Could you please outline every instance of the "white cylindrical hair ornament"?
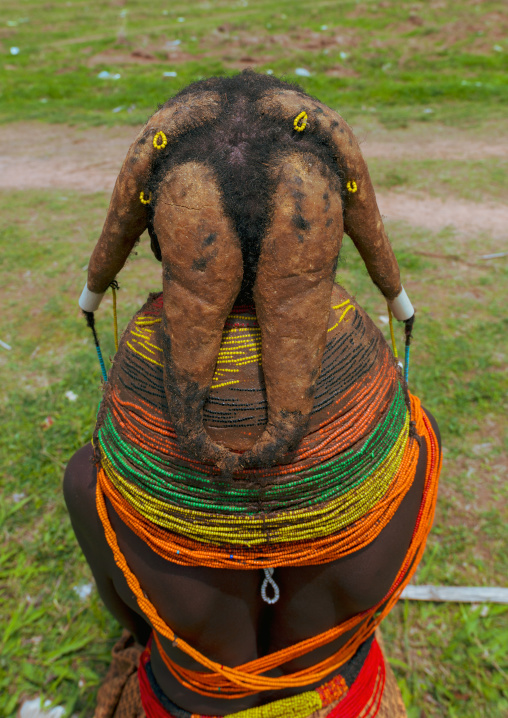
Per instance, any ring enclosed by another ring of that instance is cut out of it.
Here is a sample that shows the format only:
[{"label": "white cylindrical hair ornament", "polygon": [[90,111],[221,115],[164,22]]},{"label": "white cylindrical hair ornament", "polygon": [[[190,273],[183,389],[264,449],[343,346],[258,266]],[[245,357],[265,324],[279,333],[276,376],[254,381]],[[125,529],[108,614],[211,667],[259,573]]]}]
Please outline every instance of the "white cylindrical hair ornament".
[{"label": "white cylindrical hair ornament", "polygon": [[82,310],[86,312],[95,312],[98,308],[101,302],[105,292],[101,293],[96,293],[88,289],[87,283],[85,286],[80,297],[79,301],[79,305]]},{"label": "white cylindrical hair ornament", "polygon": [[402,286],[401,292],[392,300],[387,300],[387,303],[394,317],[400,321],[405,321],[411,318],[414,314],[414,308],[403,287]]}]

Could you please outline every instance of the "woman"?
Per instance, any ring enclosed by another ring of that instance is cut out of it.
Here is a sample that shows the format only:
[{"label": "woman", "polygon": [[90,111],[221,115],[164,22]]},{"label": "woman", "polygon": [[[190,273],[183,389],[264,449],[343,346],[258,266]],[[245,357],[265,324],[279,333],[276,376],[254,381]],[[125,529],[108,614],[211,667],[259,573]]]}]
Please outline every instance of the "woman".
[{"label": "woman", "polygon": [[163,293],[151,296],[126,329],[108,379],[93,442],[73,456],[65,474],[65,496],[77,538],[92,569],[105,605],[146,649],[121,698],[102,688],[97,715],[165,715],[317,716],[396,715],[374,631],[417,566],[433,516],[440,460],[436,425],[409,393],[394,357],[368,316],[333,279],[344,229],[351,236],[395,316],[411,328],[413,309],[400,283],[398,267],[382,225],[368,172],[353,134],[341,117],[294,87],[265,76],[246,73],[233,78],[214,78],[189,87],[155,113],[129,151],[116,185],[103,231],[94,251],[81,304],[89,318],[141,233],[149,227],[154,253],[163,263]]}]

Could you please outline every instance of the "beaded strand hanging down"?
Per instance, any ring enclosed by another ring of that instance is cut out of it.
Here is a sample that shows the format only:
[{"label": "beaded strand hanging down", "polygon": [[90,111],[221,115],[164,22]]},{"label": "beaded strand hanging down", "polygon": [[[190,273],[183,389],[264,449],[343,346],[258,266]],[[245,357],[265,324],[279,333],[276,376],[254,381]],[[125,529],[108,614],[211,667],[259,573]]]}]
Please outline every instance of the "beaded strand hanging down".
[{"label": "beaded strand hanging down", "polygon": [[409,369],[410,351],[410,344],[412,336],[412,331],[414,323],[414,314],[412,317],[404,321],[405,329],[405,358],[404,375],[404,379],[407,386],[408,380]]},{"label": "beaded strand hanging down", "polygon": [[83,310],[87,323],[91,330],[93,335],[96,350],[101,370],[103,380],[107,383],[107,374],[103,358],[97,333],[95,326],[94,312],[88,312]]},{"label": "beaded strand hanging down", "polygon": [[117,352],[119,347],[118,336],[117,306],[117,302],[116,293],[120,288],[117,280],[113,280],[108,287],[111,287],[112,293],[113,317],[114,332],[115,350]]},{"label": "beaded strand hanging down", "polygon": [[[405,349],[404,372],[404,379],[407,386],[408,382],[410,353],[410,344],[412,337],[412,328],[413,330],[415,315],[404,321],[405,339]],[[393,316],[390,308],[388,305],[388,312],[390,333],[394,357],[398,360],[398,355],[395,338],[393,323]],[[402,368],[402,362],[398,361],[399,366]]]},{"label": "beaded strand hanging down", "polygon": [[[108,378],[95,324],[94,312],[90,312],[82,310],[87,322],[87,324],[91,329],[93,336],[102,376],[104,382],[107,382]],[[118,351],[119,344],[118,339],[118,331],[117,308],[116,292],[120,289],[118,282],[114,279],[109,285],[112,291],[113,317],[114,334],[115,350]]]}]

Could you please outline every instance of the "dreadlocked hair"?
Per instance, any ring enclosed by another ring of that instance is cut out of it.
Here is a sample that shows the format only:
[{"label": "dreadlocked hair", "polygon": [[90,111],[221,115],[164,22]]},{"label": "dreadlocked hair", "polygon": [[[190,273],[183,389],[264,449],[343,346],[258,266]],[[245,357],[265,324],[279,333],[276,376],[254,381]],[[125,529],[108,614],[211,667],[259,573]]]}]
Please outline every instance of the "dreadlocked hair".
[{"label": "dreadlocked hair", "polygon": [[[287,153],[297,150],[311,159],[317,160],[316,165],[329,180],[333,189],[345,200],[347,167],[343,157],[338,157],[329,133],[316,125],[306,132],[296,131],[292,123],[279,116],[260,112],[255,103],[268,91],[295,91],[305,98],[310,98],[298,85],[288,83],[273,77],[247,70],[233,77],[213,77],[191,84],[158,108],[165,109],[185,102],[186,98],[212,91],[220,95],[222,110],[215,120],[206,122],[185,131],[167,145],[164,151],[154,153],[147,189],[152,194],[153,200],[148,207],[148,226],[152,250],[156,258],[161,262],[161,250],[153,224],[153,220],[160,184],[169,171],[180,165],[194,160],[209,165],[218,179],[224,211],[232,222],[241,245],[244,269],[242,286],[237,301],[242,302],[251,301],[262,239],[270,223],[273,208],[271,200],[277,182],[276,169]],[[303,228],[298,224],[306,221],[297,215],[294,220],[296,230]]]}]

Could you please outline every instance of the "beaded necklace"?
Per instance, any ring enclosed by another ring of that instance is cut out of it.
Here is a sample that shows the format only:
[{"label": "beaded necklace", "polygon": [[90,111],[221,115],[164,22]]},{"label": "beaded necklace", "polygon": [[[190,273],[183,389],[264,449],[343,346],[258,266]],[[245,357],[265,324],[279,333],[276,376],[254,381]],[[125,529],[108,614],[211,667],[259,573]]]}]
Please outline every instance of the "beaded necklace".
[{"label": "beaded necklace", "polygon": [[[121,361],[116,360],[97,424],[94,443],[100,464],[99,485],[125,523],[161,556],[181,564],[265,570],[265,582],[274,585],[273,578],[266,572],[283,565],[314,564],[332,560],[331,555],[345,555],[369,543],[390,520],[411,484],[418,449],[409,435],[409,411],[392,356],[383,341],[368,327],[368,321],[343,290],[333,305],[329,323],[329,338],[317,387],[313,426],[287,464],[267,469],[244,470],[241,479],[225,480],[214,466],[199,463],[180,449],[168,419],[162,383],[161,315],[162,296],[152,297],[130,324],[122,340]],[[256,319],[252,307],[236,307],[226,322],[211,398],[226,404],[227,416],[236,422],[257,403],[258,415],[248,415],[259,422],[266,410],[259,372]],[[236,374],[227,385],[222,380],[229,369]],[[254,391],[245,402],[241,392],[246,389]],[[213,424],[222,412],[214,409]]]},{"label": "beaded necklace", "polygon": [[[221,545],[239,545],[252,546],[266,542],[269,533],[271,543],[312,539],[329,535],[347,526],[373,508],[384,494],[400,468],[408,441],[407,434],[409,419],[408,415],[391,453],[375,464],[377,469],[363,478],[351,469],[350,461],[339,471],[318,471],[313,478],[317,481],[322,480],[325,486],[322,499],[314,504],[304,496],[303,503],[308,505],[295,509],[270,512],[251,512],[240,515],[238,510],[233,514],[234,499],[233,492],[225,492],[224,499],[228,501],[227,508],[219,513],[221,506],[217,504],[209,504],[209,511],[205,511],[207,499],[216,489],[212,482],[202,490],[200,500],[196,502],[191,494],[177,504],[178,496],[161,486],[160,492],[161,498],[149,494],[133,482],[128,482],[110,465],[108,457],[103,458],[103,468],[110,482],[137,512],[156,525],[195,540]],[[145,466],[146,471],[153,470],[154,465],[147,462]],[[279,500],[282,504],[285,498],[283,493]],[[373,453],[369,444],[369,455]],[[259,490],[252,492],[255,497]]]},{"label": "beaded necklace", "polygon": [[[153,298],[134,319],[121,342],[127,347],[120,362],[115,362],[94,440],[100,463],[99,484],[127,525],[165,558],[183,564],[243,568],[261,567],[269,571],[278,566],[329,562],[331,550],[351,551],[371,541],[390,519],[408,489],[418,450],[409,437],[409,412],[391,355],[375,334],[365,341],[368,328],[359,312],[344,292],[330,317],[329,338],[317,395],[325,398],[316,414],[319,419],[286,465],[243,472],[241,479],[225,480],[214,467],[198,463],[181,451],[167,417],[160,373],[151,380],[145,369],[160,371],[162,355],[160,336],[161,297]],[[229,398],[228,412],[243,413],[245,402],[237,400],[239,390],[256,387],[244,381],[253,363],[258,371],[258,349],[250,339],[258,328],[252,308],[240,307],[231,314],[224,329],[218,373],[214,379],[215,397]],[[226,387],[222,381],[224,370],[234,369],[237,377]],[[273,579],[265,574],[265,579],[273,585]],[[348,329],[342,329],[349,316]]]},{"label": "beaded necklace", "polygon": [[[182,685],[205,696],[229,698],[238,698],[267,690],[300,687],[321,681],[330,673],[337,670],[355,654],[361,644],[372,634],[376,627],[392,608],[404,587],[410,580],[422,556],[434,514],[440,463],[436,436],[416,397],[411,397],[411,412],[417,432],[426,443],[428,450],[425,483],[422,501],[410,545],[394,582],[384,599],[371,609],[354,616],[331,629],[311,638],[233,669],[217,663],[202,654],[176,635],[163,620],[140,586],[139,582],[130,569],[118,545],[115,532],[109,521],[100,479],[97,484],[97,510],[105,531],[105,535],[118,565],[135,596],[139,606],[155,630],[155,638],[162,658],[166,666]],[[352,635],[338,651],[313,666],[288,675],[274,677],[263,675],[275,668],[328,643],[351,631]],[[171,660],[164,651],[157,634],[163,636],[203,666],[207,672],[186,669]]]},{"label": "beaded necklace", "polygon": [[[227,514],[252,513],[252,505],[258,500],[261,490],[256,481],[251,481],[244,487],[179,466],[169,460],[164,462],[155,454],[129,444],[122,440],[115,428],[111,415],[107,414],[99,436],[101,451],[108,476],[115,484],[115,479],[128,490],[129,485],[137,493],[209,513],[224,510],[224,497],[228,500]],[[267,488],[263,493],[263,502],[267,511],[273,512],[278,510],[310,505],[334,498],[367,481],[372,474],[381,472],[396,462],[407,441],[409,416],[399,389],[385,418],[357,450],[351,449],[321,464],[288,474],[288,480]],[[328,425],[328,430],[333,429],[333,425]]]}]

